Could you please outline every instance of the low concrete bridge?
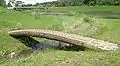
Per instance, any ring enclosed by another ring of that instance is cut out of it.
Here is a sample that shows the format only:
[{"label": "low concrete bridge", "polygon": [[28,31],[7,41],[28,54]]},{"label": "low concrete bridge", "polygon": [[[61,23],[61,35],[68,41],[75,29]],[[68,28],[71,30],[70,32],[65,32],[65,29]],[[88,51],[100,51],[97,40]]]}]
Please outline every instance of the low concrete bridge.
[{"label": "low concrete bridge", "polygon": [[71,34],[62,32],[50,30],[35,29],[21,29],[23,30],[18,30],[10,31],[9,34],[13,36],[26,36],[37,37],[49,39],[58,41],[67,43],[75,45],[83,46],[89,48],[94,49],[109,50],[116,50],[120,47],[117,46],[117,44],[107,42],[100,40],[95,39],[87,37],[80,36],[75,34]]}]

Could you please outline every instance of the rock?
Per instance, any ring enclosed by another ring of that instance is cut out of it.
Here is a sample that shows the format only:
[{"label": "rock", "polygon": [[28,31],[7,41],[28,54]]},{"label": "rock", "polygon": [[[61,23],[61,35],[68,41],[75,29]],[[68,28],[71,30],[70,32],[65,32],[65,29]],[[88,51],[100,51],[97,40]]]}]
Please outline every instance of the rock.
[{"label": "rock", "polygon": [[9,57],[10,55],[10,58],[14,58],[14,57],[16,53],[15,52],[11,52],[13,53],[10,53]]}]

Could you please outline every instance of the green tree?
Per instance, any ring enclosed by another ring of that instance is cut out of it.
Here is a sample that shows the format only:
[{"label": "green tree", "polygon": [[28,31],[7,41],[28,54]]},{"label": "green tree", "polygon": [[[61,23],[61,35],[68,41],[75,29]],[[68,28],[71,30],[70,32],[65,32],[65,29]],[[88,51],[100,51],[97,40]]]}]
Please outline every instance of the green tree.
[{"label": "green tree", "polygon": [[0,0],[0,6],[5,7],[6,7],[6,3],[5,0]]},{"label": "green tree", "polygon": [[9,0],[9,2],[13,2],[11,3],[15,4],[15,1],[17,0]]},{"label": "green tree", "polygon": [[111,6],[109,5],[115,6],[119,6],[120,4],[120,0],[56,0],[58,1],[50,2],[42,3],[42,5],[48,5],[49,4],[50,5],[59,7],[64,6],[80,6],[84,5],[93,6],[98,5],[102,5]]}]

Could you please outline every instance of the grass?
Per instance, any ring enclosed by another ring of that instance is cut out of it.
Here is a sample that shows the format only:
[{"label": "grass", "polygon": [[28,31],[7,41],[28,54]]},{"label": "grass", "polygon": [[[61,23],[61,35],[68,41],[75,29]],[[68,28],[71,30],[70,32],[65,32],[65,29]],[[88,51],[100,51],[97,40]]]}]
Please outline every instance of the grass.
[{"label": "grass", "polygon": [[[98,21],[106,25],[106,28],[102,29],[102,33],[101,34],[94,37],[95,38],[105,40],[111,42],[118,43],[118,45],[120,41],[118,40],[120,40],[119,35],[120,31],[119,31],[120,17],[119,19],[120,15],[120,8],[119,10],[120,7],[119,6],[115,7],[117,6],[83,6],[85,7],[81,6],[77,6],[73,7],[67,7],[53,8],[49,8],[48,11],[53,12],[68,12],[66,13],[70,12],[68,13],[73,12],[74,12],[78,15],[74,18],[81,16],[81,14],[86,14],[90,16],[93,16],[99,18]],[[70,20],[72,21],[72,19]],[[75,20],[77,20],[76,18]],[[74,22],[70,22],[72,23]]]},{"label": "grass", "polygon": [[101,39],[106,40],[111,42],[118,43],[119,45],[120,42],[120,40],[119,42],[120,38],[118,37],[120,32],[119,29],[120,22],[119,24],[120,19],[106,19],[108,20],[103,19],[102,21],[106,23],[106,25],[108,28],[106,32],[98,36],[97,37]]},{"label": "grass", "polygon": [[17,66],[29,66],[27,65],[34,66],[32,65],[39,66],[58,66],[62,65],[65,66],[63,65],[74,66],[97,66],[95,65],[102,66],[114,66],[119,65],[120,60],[119,59],[120,55],[119,57],[119,52],[102,52],[86,51],[82,51],[76,52],[70,51],[54,50],[55,51],[51,50],[47,50],[49,51],[45,51],[43,54],[42,52],[38,53],[34,53],[28,57],[24,58],[21,59],[16,61],[17,60],[10,61],[12,62],[7,62],[4,64],[2,65]]},{"label": "grass", "polygon": [[[47,29],[60,30],[60,31],[64,29],[65,32],[69,32],[73,31],[73,33],[74,33],[86,36],[90,35],[92,33],[86,33],[88,32],[89,24],[86,23],[82,24],[83,20],[82,21],[83,17],[82,14],[88,15],[90,16],[94,16],[99,23],[104,25],[104,27],[102,27],[98,35],[95,35],[94,38],[99,39],[105,40],[111,42],[113,42],[119,44],[120,42],[120,38],[119,36],[120,32],[119,28],[120,22],[119,16],[120,12],[120,7],[116,7],[110,6],[109,7],[105,6],[96,6],[92,7],[84,6],[80,7],[77,6],[73,7],[67,7],[51,8],[47,10],[50,12],[63,12],[75,14],[73,16],[61,15],[39,15],[34,16],[26,13],[22,13],[17,11],[8,11],[8,10],[1,7],[0,8],[0,66],[43,66],[86,66],[97,66],[95,65],[102,66],[115,66],[119,65],[120,59],[119,60],[120,54],[120,52],[118,51],[98,51],[87,49],[84,51],[61,50],[59,49],[45,49],[37,51],[35,51],[30,48],[25,46],[22,42],[15,39],[10,36],[9,36],[7,32],[12,28],[40,28]],[[9,54],[13,52],[15,52],[15,54],[16,54],[14,58],[10,58]],[[34,38],[42,42],[46,41],[43,39]],[[78,26],[75,30],[71,30],[77,25]],[[54,45],[54,42],[47,42],[47,44],[53,43]],[[113,17],[115,18],[110,18]]]}]

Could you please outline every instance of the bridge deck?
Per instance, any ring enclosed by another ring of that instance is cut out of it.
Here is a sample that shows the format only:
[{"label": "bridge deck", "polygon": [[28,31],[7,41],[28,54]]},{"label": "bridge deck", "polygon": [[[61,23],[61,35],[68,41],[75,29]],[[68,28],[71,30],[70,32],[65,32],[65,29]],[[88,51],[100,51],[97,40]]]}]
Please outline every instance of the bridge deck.
[{"label": "bridge deck", "polygon": [[59,41],[67,43],[72,44],[78,45],[90,48],[94,49],[92,48],[97,49],[98,48],[102,50],[116,50],[120,47],[117,46],[117,44],[115,44],[107,42],[101,40],[97,40],[92,38],[80,36],[79,35],[66,33],[57,31],[49,30],[34,29],[22,29],[24,30],[20,30],[10,31],[9,33],[10,35],[19,36],[26,36],[37,37],[50,39]]}]

